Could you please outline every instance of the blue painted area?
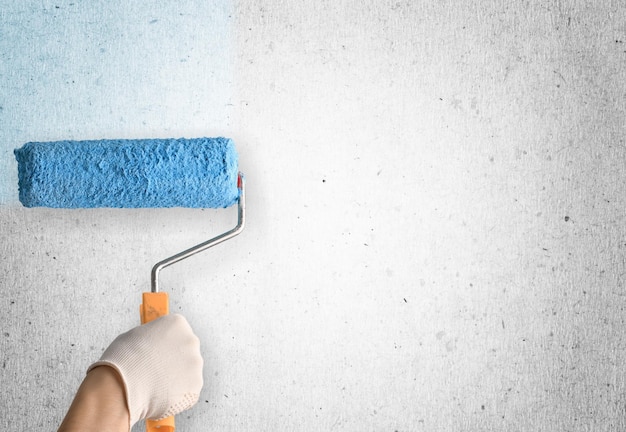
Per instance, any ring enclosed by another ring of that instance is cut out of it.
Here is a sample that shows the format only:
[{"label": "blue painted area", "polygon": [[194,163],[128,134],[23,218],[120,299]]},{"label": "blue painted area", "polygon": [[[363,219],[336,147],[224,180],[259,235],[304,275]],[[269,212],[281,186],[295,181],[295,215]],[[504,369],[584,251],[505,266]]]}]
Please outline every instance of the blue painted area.
[{"label": "blue painted area", "polygon": [[29,141],[40,141],[172,137],[228,136],[232,101],[232,3],[228,0],[207,2],[187,1],[158,2],[158,7],[151,7],[155,2],[129,2],[117,0],[43,2],[39,1],[7,2],[0,17],[0,204],[18,204],[17,166],[12,150]]}]

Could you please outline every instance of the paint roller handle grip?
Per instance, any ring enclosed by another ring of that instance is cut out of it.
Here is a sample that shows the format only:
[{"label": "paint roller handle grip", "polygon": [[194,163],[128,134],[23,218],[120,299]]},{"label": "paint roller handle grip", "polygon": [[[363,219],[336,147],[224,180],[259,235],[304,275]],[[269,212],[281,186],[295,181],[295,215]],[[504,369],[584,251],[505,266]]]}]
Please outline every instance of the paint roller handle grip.
[{"label": "paint roller handle grip", "polygon": [[144,292],[142,296],[142,303],[140,306],[140,312],[141,324],[145,324],[158,318],[169,314],[169,307],[168,294],[165,292]]},{"label": "paint roller handle grip", "polygon": [[160,420],[155,421],[147,419],[146,422],[146,432],[175,432],[175,423],[174,416],[170,416]]},{"label": "paint roller handle grip", "polygon": [[[169,307],[168,294],[165,292],[143,292],[142,303],[140,306],[140,313],[141,323],[145,324],[169,313]],[[146,420],[146,432],[175,432],[175,424],[174,415],[160,420]]]}]

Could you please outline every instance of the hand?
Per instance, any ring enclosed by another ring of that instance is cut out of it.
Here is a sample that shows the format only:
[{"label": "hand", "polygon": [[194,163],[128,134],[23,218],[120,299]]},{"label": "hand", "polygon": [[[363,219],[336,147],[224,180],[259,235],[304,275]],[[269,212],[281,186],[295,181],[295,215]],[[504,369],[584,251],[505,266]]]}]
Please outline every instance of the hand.
[{"label": "hand", "polygon": [[130,428],[138,420],[147,418],[156,420],[177,414],[192,407],[197,401],[203,384],[202,372],[203,362],[200,352],[199,342],[185,318],[181,315],[174,314],[165,316],[146,324],[136,327],[117,337],[105,351],[99,361],[89,367],[89,372],[100,366],[110,366],[118,372],[124,386],[128,410],[130,414]]}]

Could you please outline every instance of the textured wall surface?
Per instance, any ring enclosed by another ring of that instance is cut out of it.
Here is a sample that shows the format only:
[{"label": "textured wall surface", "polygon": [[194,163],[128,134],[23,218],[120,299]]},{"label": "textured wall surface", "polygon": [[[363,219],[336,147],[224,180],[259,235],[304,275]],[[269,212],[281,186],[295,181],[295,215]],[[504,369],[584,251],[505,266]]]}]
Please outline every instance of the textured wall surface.
[{"label": "textured wall surface", "polygon": [[626,429],[625,316],[626,233],[623,210],[626,204],[626,8],[620,2],[548,1],[501,2],[343,1],[158,2],[158,7],[120,2],[6,2],[0,15],[0,197],[0,256],[1,426],[7,430],[51,431],[60,422],[85,371],[117,334],[137,324],[140,293],[148,287],[150,265],[164,257],[232,226],[235,210],[74,210],[22,209],[16,201],[13,148],[28,140],[223,135],[235,138],[248,182],[248,227],[241,236],[164,271],[162,282],[171,295],[173,309],[186,315],[202,341],[206,384],[198,406],[178,417],[179,430],[424,431],[613,431]]}]

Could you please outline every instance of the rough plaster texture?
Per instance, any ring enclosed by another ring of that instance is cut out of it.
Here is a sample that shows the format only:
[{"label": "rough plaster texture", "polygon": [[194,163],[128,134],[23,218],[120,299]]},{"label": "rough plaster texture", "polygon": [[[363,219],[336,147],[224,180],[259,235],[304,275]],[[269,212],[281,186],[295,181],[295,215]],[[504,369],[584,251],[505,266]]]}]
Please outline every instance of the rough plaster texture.
[{"label": "rough plaster texture", "polygon": [[[3,10],[1,146],[8,149],[30,139],[195,135],[215,133],[235,138],[248,181],[249,225],[241,236],[162,273],[175,310],[185,312],[203,342],[206,385],[198,406],[178,418],[180,430],[425,431],[613,431],[626,429],[624,250],[626,69],[626,10],[620,2],[478,2],[323,1],[319,2],[242,2],[214,11],[202,2],[172,2],[151,10],[109,2],[90,7],[78,3],[29,2]],[[51,430],[60,421],[86,368],[118,333],[136,324],[140,290],[146,289],[150,264],[164,256],[231,226],[235,216],[231,210],[93,211],[25,210],[10,202],[0,208],[2,366],[1,425],[8,430]],[[40,29],[58,4],[61,10],[81,7],[77,15],[58,15],[57,31],[74,31],[68,40],[47,42],[45,59],[11,45],[36,46],[42,41],[22,29],[28,23]],[[220,45],[228,46],[228,77],[212,79],[209,58]],[[202,24],[213,13],[229,18],[218,33]],[[115,54],[100,60],[97,39],[102,33]],[[23,80],[43,76],[52,81],[33,90]],[[214,95],[217,81],[231,89]],[[178,71],[186,54],[195,59]],[[101,74],[101,87],[93,87],[93,77]],[[7,150],[1,163],[11,166]]]}]

